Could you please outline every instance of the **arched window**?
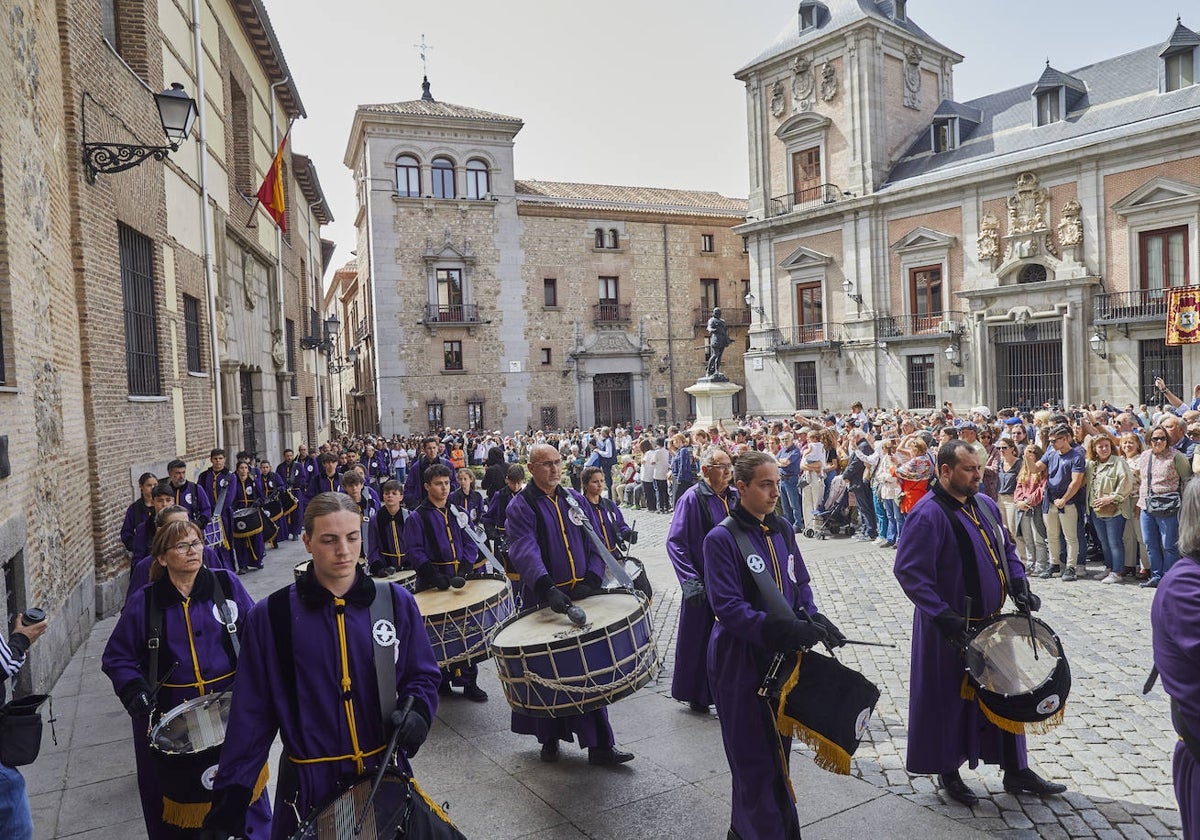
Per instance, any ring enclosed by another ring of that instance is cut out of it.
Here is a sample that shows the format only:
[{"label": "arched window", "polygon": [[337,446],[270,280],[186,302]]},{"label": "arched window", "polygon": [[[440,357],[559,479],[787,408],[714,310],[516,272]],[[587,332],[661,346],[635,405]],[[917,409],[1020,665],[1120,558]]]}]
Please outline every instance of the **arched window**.
[{"label": "arched window", "polygon": [[400,197],[420,197],[420,166],[418,160],[410,155],[402,155],[397,157],[396,162],[397,192]]},{"label": "arched window", "polygon": [[1017,280],[1018,284],[1037,283],[1046,281],[1048,276],[1045,266],[1035,263],[1026,265],[1021,271]]},{"label": "arched window", "polygon": [[596,228],[594,232],[595,234],[595,248],[605,248],[605,236],[603,228]]},{"label": "arched window", "polygon": [[450,159],[443,157],[437,157],[432,160],[432,189],[434,198],[456,198],[455,190],[454,165]]},{"label": "arched window", "polygon": [[478,200],[482,199],[490,193],[490,175],[487,164],[483,161],[478,159],[471,159],[466,166],[466,198]]},{"label": "arched window", "polygon": [[619,232],[615,229],[609,229],[608,234],[608,248],[615,249],[619,248]]}]

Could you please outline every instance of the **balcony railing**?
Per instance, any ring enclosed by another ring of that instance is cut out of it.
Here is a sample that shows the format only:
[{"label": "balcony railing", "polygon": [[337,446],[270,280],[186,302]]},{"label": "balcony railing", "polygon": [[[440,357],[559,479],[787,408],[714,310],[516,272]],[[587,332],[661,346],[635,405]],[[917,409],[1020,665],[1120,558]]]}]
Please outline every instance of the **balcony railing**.
[{"label": "balcony railing", "polygon": [[473,304],[451,304],[447,305],[429,304],[425,308],[423,323],[430,324],[476,324],[480,322],[477,305]]},{"label": "balcony railing", "polygon": [[960,311],[945,311],[926,315],[907,314],[882,316],[876,319],[876,331],[879,339],[949,335],[959,333],[967,327],[965,313]]},{"label": "balcony railing", "polygon": [[1095,295],[1094,302],[1094,321],[1099,324],[1161,320],[1166,318],[1167,310],[1167,299],[1165,291],[1161,289],[1153,289]]},{"label": "balcony railing", "polygon": [[593,324],[602,324],[626,323],[631,321],[631,304],[609,303],[599,303],[593,306]]},{"label": "balcony railing", "polygon": [[802,210],[823,205],[832,204],[851,196],[843,192],[836,184],[822,184],[821,185],[803,190],[798,193],[790,193],[770,199],[769,211],[771,216],[785,215],[796,210]]},{"label": "balcony railing", "polygon": [[368,337],[370,333],[370,328],[369,319],[363,318],[355,325],[354,338],[355,344],[358,344]]},{"label": "balcony railing", "polygon": [[[752,311],[748,308],[733,308],[727,309],[723,307],[721,317],[728,327],[750,327]],[[706,327],[709,319],[712,315],[712,308],[697,307],[693,311],[693,329],[702,329]]]},{"label": "balcony railing", "polygon": [[840,323],[828,322],[824,323],[794,325],[789,329],[783,329],[781,333],[785,344],[790,344],[795,346],[818,345],[827,345],[845,342],[845,336],[844,325]]}]

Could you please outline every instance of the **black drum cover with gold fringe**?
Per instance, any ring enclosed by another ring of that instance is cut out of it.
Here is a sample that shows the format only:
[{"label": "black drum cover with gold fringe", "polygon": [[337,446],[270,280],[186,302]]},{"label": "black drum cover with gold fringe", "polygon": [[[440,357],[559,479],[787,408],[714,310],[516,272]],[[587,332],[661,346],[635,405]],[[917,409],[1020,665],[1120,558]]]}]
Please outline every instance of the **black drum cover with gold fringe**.
[{"label": "black drum cover with gold fringe", "polygon": [[[360,777],[325,800],[298,828],[289,840],[393,840],[398,837],[413,840],[466,840],[466,836],[455,827],[446,812],[446,802],[439,806],[420,788],[415,779],[390,768],[384,775],[379,789],[371,803],[369,813],[364,810],[373,782],[372,776]],[[355,827],[362,820],[361,832],[355,834]]]}]

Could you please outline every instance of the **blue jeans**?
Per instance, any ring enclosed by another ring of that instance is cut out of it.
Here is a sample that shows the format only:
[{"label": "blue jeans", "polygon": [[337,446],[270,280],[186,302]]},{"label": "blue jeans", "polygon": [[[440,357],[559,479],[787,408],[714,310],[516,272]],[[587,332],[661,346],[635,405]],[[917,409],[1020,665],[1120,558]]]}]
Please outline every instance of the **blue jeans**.
[{"label": "blue jeans", "polygon": [[1152,578],[1160,579],[1171,567],[1178,558],[1178,516],[1157,517],[1143,511],[1141,515],[1141,525],[1151,568]]},{"label": "blue jeans", "polygon": [[887,531],[883,535],[889,542],[896,543],[899,541],[901,533],[903,521],[903,517],[900,512],[897,499],[885,499],[883,502],[887,526]]},{"label": "blue jeans", "polygon": [[0,764],[0,836],[8,840],[33,840],[33,824],[29,802],[26,793],[25,782],[18,769]]},{"label": "blue jeans", "polygon": [[781,481],[781,490],[784,516],[796,529],[803,528],[803,517],[800,499],[799,476],[784,477]]},{"label": "blue jeans", "polygon": [[1126,518],[1120,514],[1105,518],[1098,516],[1093,516],[1093,525],[1100,542],[1105,559],[1113,572],[1121,575],[1124,571],[1124,533]]}]

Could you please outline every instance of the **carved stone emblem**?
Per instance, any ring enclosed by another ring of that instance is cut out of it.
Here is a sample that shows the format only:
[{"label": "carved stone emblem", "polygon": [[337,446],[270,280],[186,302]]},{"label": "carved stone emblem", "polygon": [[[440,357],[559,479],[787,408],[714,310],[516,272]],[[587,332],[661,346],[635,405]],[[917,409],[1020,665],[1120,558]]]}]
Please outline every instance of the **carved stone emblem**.
[{"label": "carved stone emblem", "polygon": [[914,109],[921,109],[921,77],[920,66],[923,55],[922,51],[917,45],[912,44],[905,53],[904,70],[904,97],[903,102],[904,106]]},{"label": "carved stone emblem", "polygon": [[1048,223],[1046,217],[1046,209],[1049,196],[1047,189],[1039,187],[1039,180],[1036,174],[1028,172],[1018,175],[1016,191],[1007,198],[1008,214],[1008,236],[1048,230]]},{"label": "carved stone emblem", "polygon": [[1081,206],[1077,200],[1071,199],[1064,205],[1061,217],[1057,227],[1058,240],[1061,247],[1076,247],[1082,243]]},{"label": "carved stone emblem", "polygon": [[792,96],[794,112],[810,111],[812,105],[812,99],[816,85],[812,62],[798,55],[793,64]]},{"label": "carved stone emblem", "polygon": [[823,64],[821,70],[820,94],[822,101],[829,103],[836,98],[838,91],[838,82],[835,71],[830,61],[826,60]]},{"label": "carved stone emblem", "polygon": [[772,84],[770,106],[772,115],[777,118],[781,118],[784,114],[786,105],[785,101],[784,84],[780,79]]},{"label": "carved stone emblem", "polygon": [[989,210],[981,219],[977,241],[978,257],[979,261],[991,261],[999,256],[999,219]]}]

